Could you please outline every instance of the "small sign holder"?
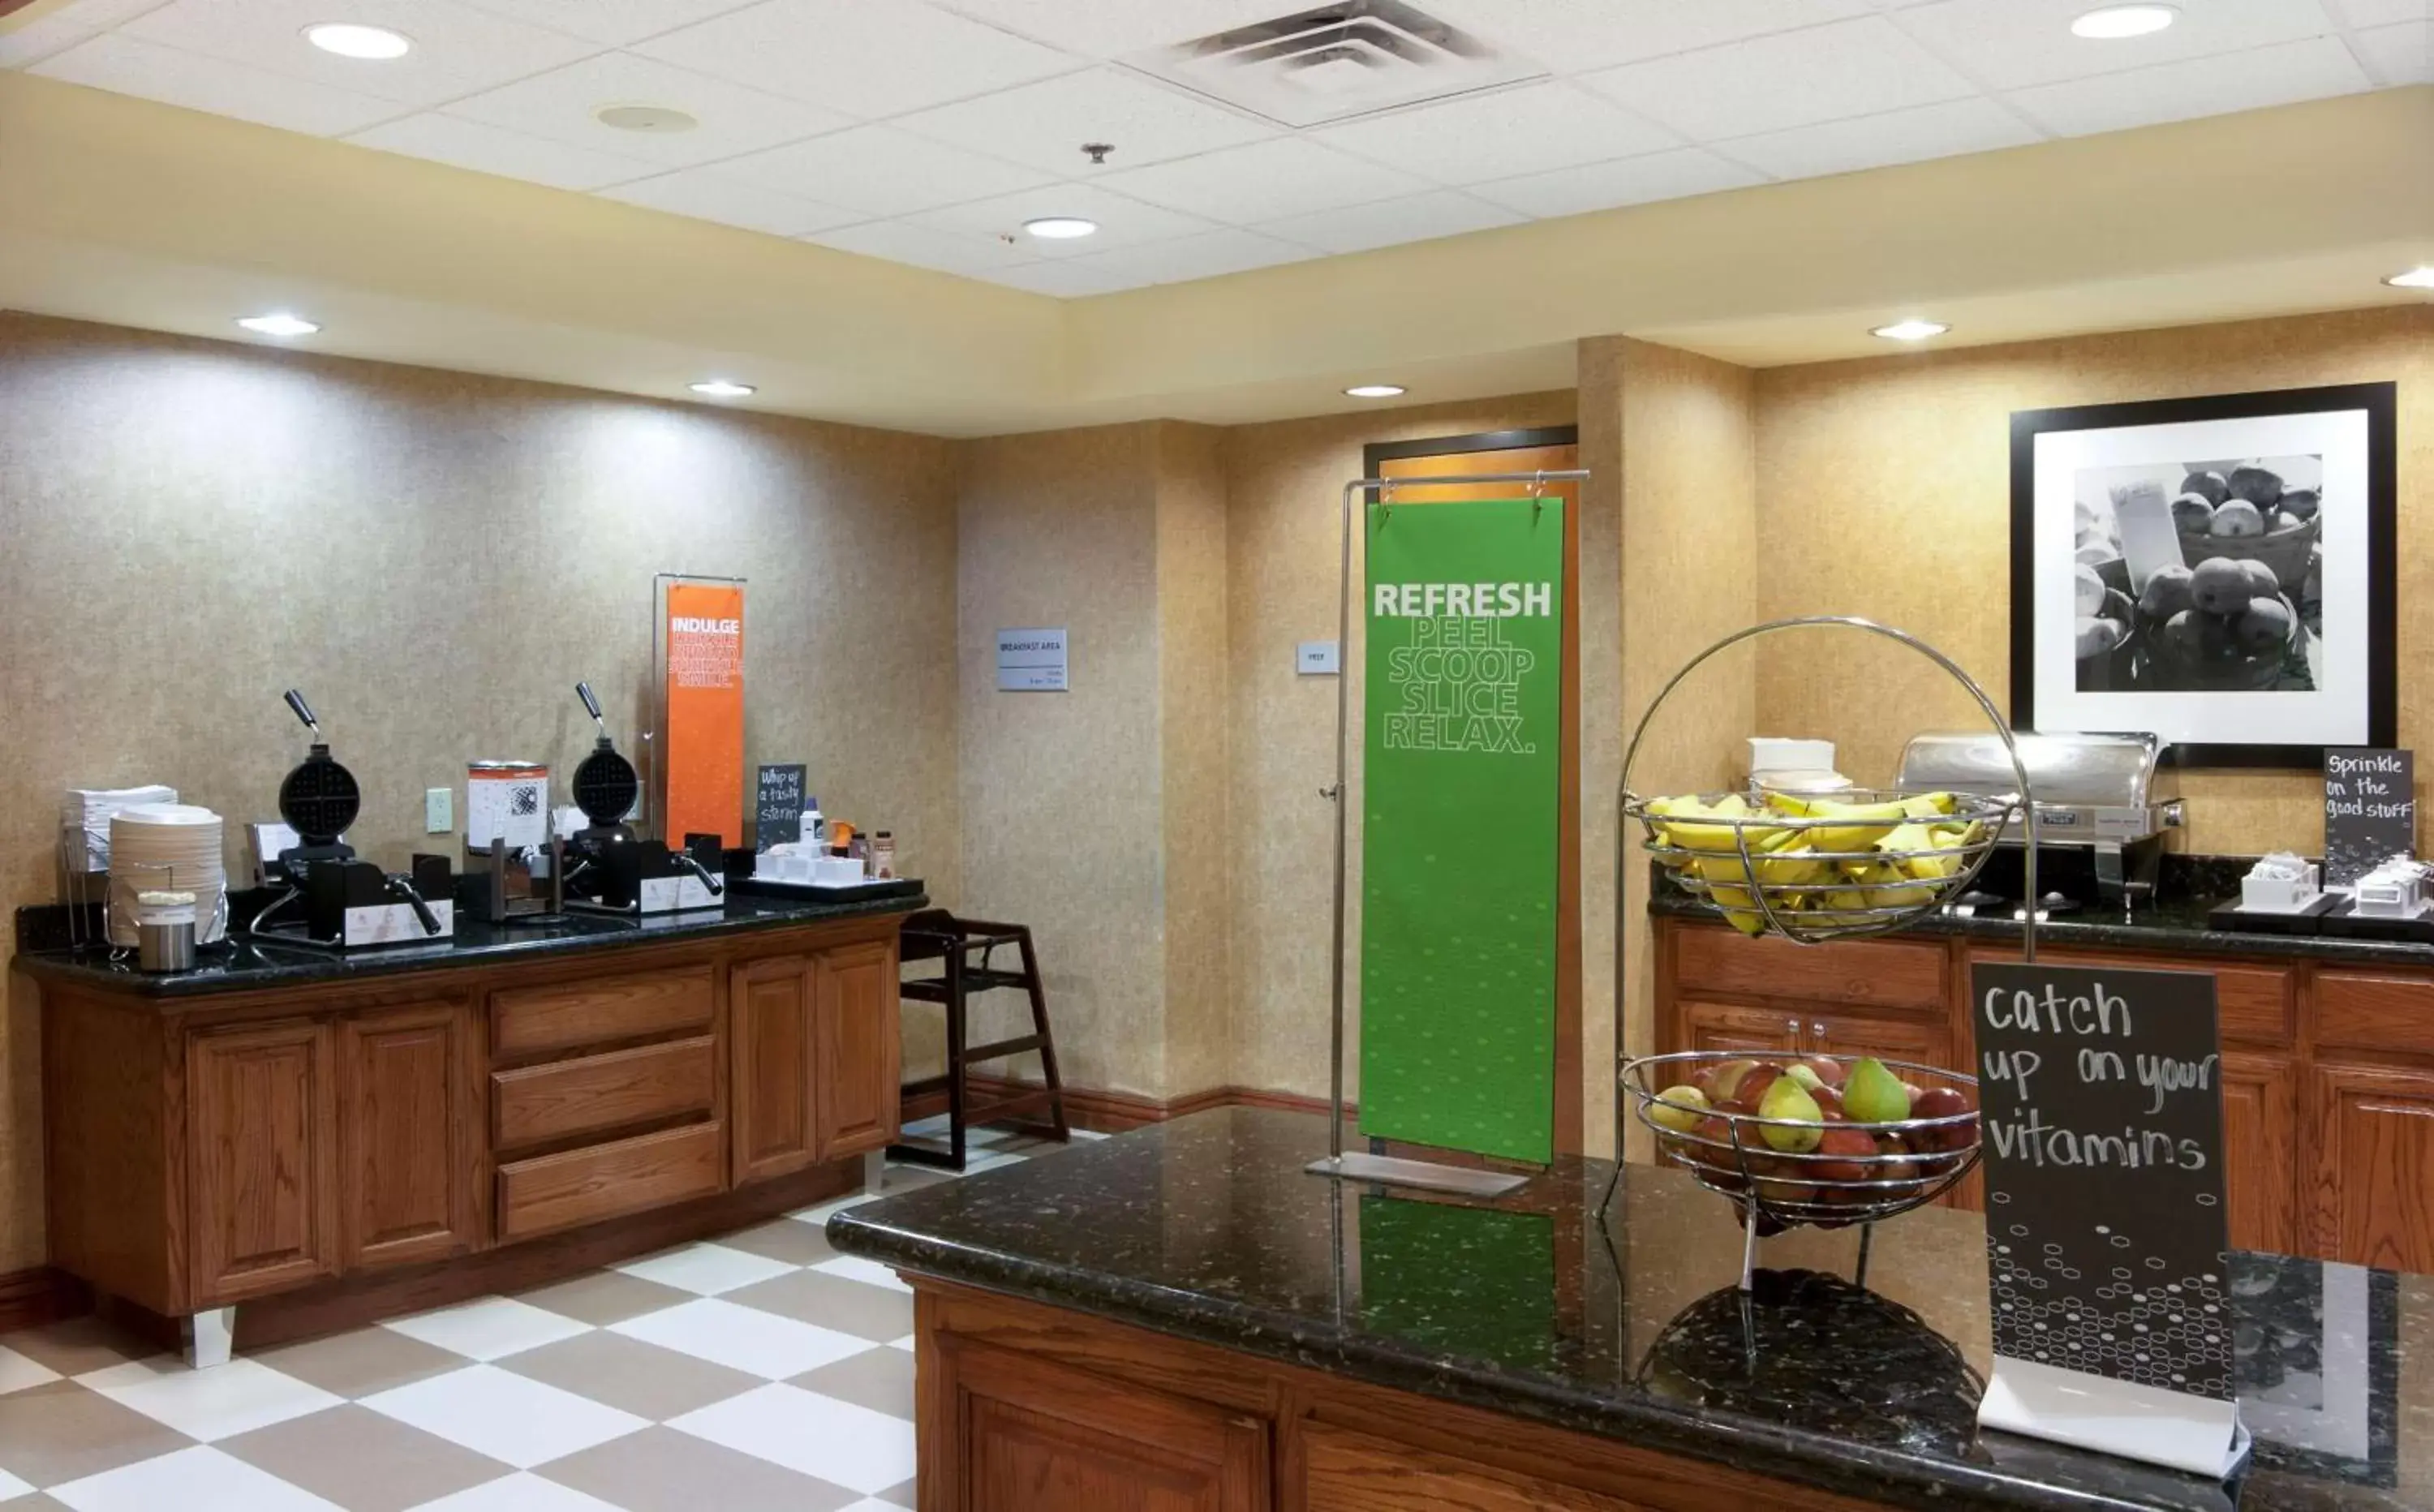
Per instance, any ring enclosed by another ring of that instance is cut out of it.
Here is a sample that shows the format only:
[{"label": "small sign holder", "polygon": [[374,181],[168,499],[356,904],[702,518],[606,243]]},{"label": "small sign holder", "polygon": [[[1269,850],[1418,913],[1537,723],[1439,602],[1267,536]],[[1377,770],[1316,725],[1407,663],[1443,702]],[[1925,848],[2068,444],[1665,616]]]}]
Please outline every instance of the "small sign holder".
[{"label": "small sign holder", "polygon": [[2250,1447],[2235,1397],[2216,979],[2209,974],[1984,962],[1972,968],[1973,1030],[1978,1046],[1996,1359],[1978,1416],[1982,1425],[2220,1478],[2235,1469]]},{"label": "small sign holder", "polygon": [[2326,747],[2324,754],[2324,886],[2350,890],[2361,876],[2393,856],[2415,854],[2415,821],[2412,752],[2404,749]]},{"label": "small sign holder", "polygon": [[756,770],[755,853],[766,853],[775,844],[799,841],[808,768],[802,763],[760,765]]}]

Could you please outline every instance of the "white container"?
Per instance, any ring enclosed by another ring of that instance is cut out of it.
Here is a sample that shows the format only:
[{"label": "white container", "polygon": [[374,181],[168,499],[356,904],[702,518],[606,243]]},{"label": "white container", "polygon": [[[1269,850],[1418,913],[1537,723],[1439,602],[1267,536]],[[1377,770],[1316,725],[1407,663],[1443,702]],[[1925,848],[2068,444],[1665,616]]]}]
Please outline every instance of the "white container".
[{"label": "white container", "polygon": [[864,860],[852,858],[823,857],[815,858],[813,864],[812,885],[827,887],[859,886],[866,879]]},{"label": "white container", "polygon": [[2359,878],[2354,886],[2353,910],[2357,916],[2384,918],[2412,918],[2426,909],[2424,868],[2405,858],[2393,858]]},{"label": "white container", "polygon": [[2304,878],[2262,877],[2251,875],[2243,878],[2241,907],[2244,911],[2266,912],[2294,912],[2308,907],[2322,893],[2320,866],[2309,861]]},{"label": "white container", "polygon": [[1749,739],[1751,776],[1757,778],[1779,772],[1832,772],[1835,765],[1835,743],[1829,740],[1759,737]]}]

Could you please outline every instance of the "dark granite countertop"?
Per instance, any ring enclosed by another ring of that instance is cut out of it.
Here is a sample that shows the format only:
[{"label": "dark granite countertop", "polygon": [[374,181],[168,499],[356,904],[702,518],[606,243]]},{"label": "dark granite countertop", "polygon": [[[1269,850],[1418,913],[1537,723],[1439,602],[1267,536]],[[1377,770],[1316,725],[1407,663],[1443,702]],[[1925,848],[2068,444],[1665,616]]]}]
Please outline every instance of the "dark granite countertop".
[{"label": "dark granite countertop", "polygon": [[1857,1234],[1801,1231],[1765,1242],[1750,1323],[1759,1342],[1751,1367],[1737,1281],[1742,1241],[1727,1204],[1673,1170],[1631,1166],[1608,1224],[1594,1213],[1611,1166],[1568,1159],[1512,1197],[1486,1204],[1328,1181],[1300,1169],[1325,1148],[1325,1120],[1313,1114],[1227,1108],[839,1212],[827,1230],[836,1249],[883,1263],[1257,1355],[1492,1409],[1880,1503],[1921,1508],[2032,1508],[2047,1512],[2303,1512],[2434,1507],[2434,1279],[2260,1255],[2236,1255],[2233,1269],[2242,1410],[2259,1447],[2232,1486],[1977,1428],[1974,1414],[1990,1351],[1984,1225],[1978,1214],[1928,1208],[1880,1226],[1865,1290],[1850,1285]]},{"label": "dark granite countertop", "polygon": [[28,915],[60,910],[19,909],[15,969],[36,978],[173,999],[315,982],[344,982],[412,972],[494,965],[513,960],[621,948],[918,909],[930,906],[924,893],[830,903],[745,893],[730,888],[721,910],[697,910],[636,919],[572,912],[538,922],[493,925],[459,913],[452,936],[438,943],[339,950],[275,940],[232,936],[228,943],[198,948],[197,967],[181,973],[153,974],[137,969],[133,951],[99,947],[39,948],[56,920],[30,921]]}]

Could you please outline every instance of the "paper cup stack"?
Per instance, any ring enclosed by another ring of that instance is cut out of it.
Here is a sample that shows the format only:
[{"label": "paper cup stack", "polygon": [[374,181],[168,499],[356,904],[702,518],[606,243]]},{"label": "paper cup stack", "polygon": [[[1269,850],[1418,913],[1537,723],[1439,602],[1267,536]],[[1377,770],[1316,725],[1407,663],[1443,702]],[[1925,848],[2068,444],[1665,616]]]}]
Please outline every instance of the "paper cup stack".
[{"label": "paper cup stack", "polygon": [[189,805],[159,804],[129,807],[113,815],[111,822],[111,867],[108,913],[110,940],[114,946],[132,947],[137,943],[138,894],[171,890],[195,894],[197,943],[214,943],[225,937],[227,909],[222,819],[210,809]]}]

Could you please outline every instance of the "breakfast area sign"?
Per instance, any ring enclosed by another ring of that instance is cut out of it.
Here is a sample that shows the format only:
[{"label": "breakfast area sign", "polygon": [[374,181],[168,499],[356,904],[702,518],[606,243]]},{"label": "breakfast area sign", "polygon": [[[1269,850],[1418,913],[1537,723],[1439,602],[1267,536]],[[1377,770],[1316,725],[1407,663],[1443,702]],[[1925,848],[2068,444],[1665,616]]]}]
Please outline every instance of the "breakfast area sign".
[{"label": "breakfast area sign", "polygon": [[2215,1476],[2228,1472],[2247,1446],[2234,1396],[2220,1044],[2215,977],[2203,973],[1982,963],[1972,967],[1973,1028],[1979,1062],[1996,1363],[1979,1411],[1981,1424]]}]

